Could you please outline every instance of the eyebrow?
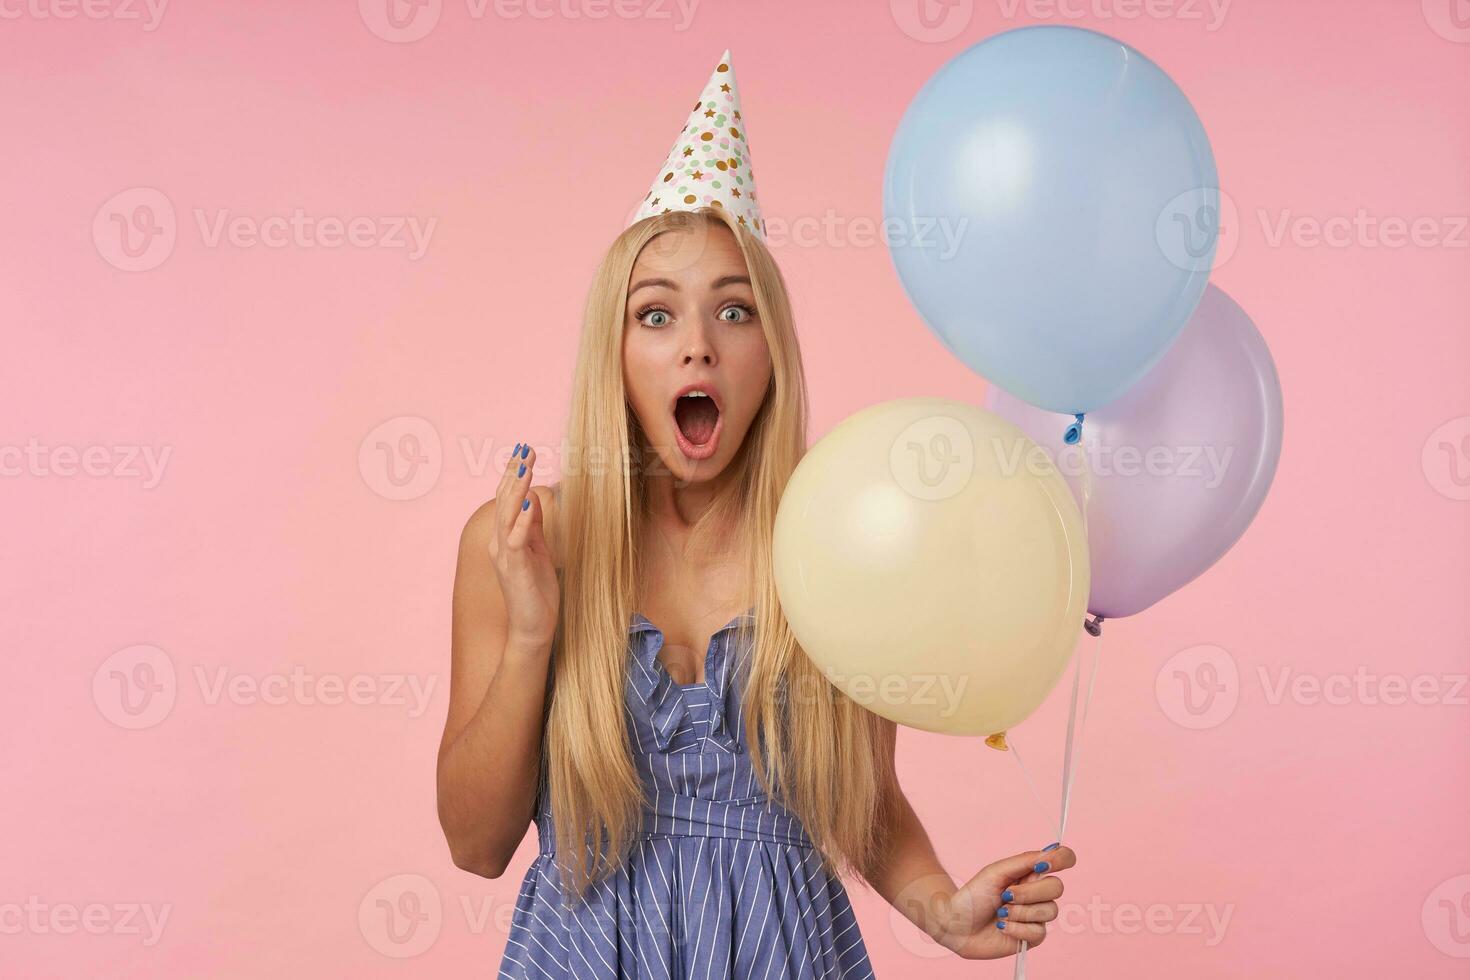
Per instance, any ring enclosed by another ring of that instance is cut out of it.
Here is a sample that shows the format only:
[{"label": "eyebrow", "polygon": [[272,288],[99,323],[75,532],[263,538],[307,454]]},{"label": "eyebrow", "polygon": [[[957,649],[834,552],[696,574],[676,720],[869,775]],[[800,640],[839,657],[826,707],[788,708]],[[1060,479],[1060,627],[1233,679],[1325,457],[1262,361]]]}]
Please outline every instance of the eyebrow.
[{"label": "eyebrow", "polygon": [[[675,291],[679,289],[678,285],[670,279],[664,278],[647,278],[640,281],[629,290],[629,296],[643,288],[661,286]],[[711,284],[711,289],[718,289],[728,285],[737,284],[750,285],[750,278],[745,275],[727,275],[716,279]]]}]

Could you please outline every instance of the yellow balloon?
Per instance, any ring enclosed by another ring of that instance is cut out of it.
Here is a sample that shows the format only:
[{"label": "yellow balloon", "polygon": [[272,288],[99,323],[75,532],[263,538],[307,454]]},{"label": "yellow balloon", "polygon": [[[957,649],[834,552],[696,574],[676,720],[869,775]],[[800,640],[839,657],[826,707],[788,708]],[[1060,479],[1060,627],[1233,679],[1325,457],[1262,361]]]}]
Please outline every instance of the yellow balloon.
[{"label": "yellow balloon", "polygon": [[1073,496],[1049,456],[1014,425],[975,405],[942,398],[909,398],[877,404],[850,416],[809,449],[785,489],[774,528],[774,578],[784,612],[799,643],[828,680],[866,708],[899,723],[930,731],[985,736],[1003,732],[1035,711],[1065,671],[1086,612],[1091,574],[1083,522]]}]

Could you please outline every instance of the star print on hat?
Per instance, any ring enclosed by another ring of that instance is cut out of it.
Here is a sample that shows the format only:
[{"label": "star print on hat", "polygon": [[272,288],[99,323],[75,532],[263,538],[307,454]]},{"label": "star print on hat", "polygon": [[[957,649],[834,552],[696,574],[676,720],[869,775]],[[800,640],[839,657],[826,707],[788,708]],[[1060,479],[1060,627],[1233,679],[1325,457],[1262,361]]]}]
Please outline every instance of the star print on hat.
[{"label": "star print on hat", "polygon": [[738,223],[764,240],[765,226],[760,214],[737,85],[728,48],[715,68],[646,196],[628,218],[628,225],[649,216],[675,210],[691,210],[706,206],[724,208],[736,217]]}]

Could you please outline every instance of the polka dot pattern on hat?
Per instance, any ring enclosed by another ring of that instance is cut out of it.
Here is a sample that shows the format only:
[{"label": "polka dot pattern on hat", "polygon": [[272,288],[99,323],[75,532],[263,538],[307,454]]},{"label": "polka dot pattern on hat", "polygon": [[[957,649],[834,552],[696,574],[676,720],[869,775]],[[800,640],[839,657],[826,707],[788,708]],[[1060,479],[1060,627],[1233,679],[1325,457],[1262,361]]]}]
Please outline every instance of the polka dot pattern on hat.
[{"label": "polka dot pattern on hat", "polygon": [[700,207],[718,207],[728,210],[740,224],[764,240],[766,230],[760,211],[736,79],[730,59],[730,51],[726,50],[702,91],[643,201],[629,219],[629,225],[649,216],[673,210],[690,210]]}]

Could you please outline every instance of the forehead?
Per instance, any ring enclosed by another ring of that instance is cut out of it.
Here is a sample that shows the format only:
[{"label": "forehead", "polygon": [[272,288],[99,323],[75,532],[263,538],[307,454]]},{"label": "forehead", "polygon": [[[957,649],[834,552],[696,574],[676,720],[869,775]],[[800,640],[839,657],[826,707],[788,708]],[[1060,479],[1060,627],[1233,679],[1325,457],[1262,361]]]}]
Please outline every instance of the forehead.
[{"label": "forehead", "polygon": [[747,274],[745,261],[732,232],[722,224],[701,222],[690,227],[670,229],[650,240],[639,253],[630,273],[630,283],[647,276],[656,276],[694,285],[711,281],[724,275]]}]

